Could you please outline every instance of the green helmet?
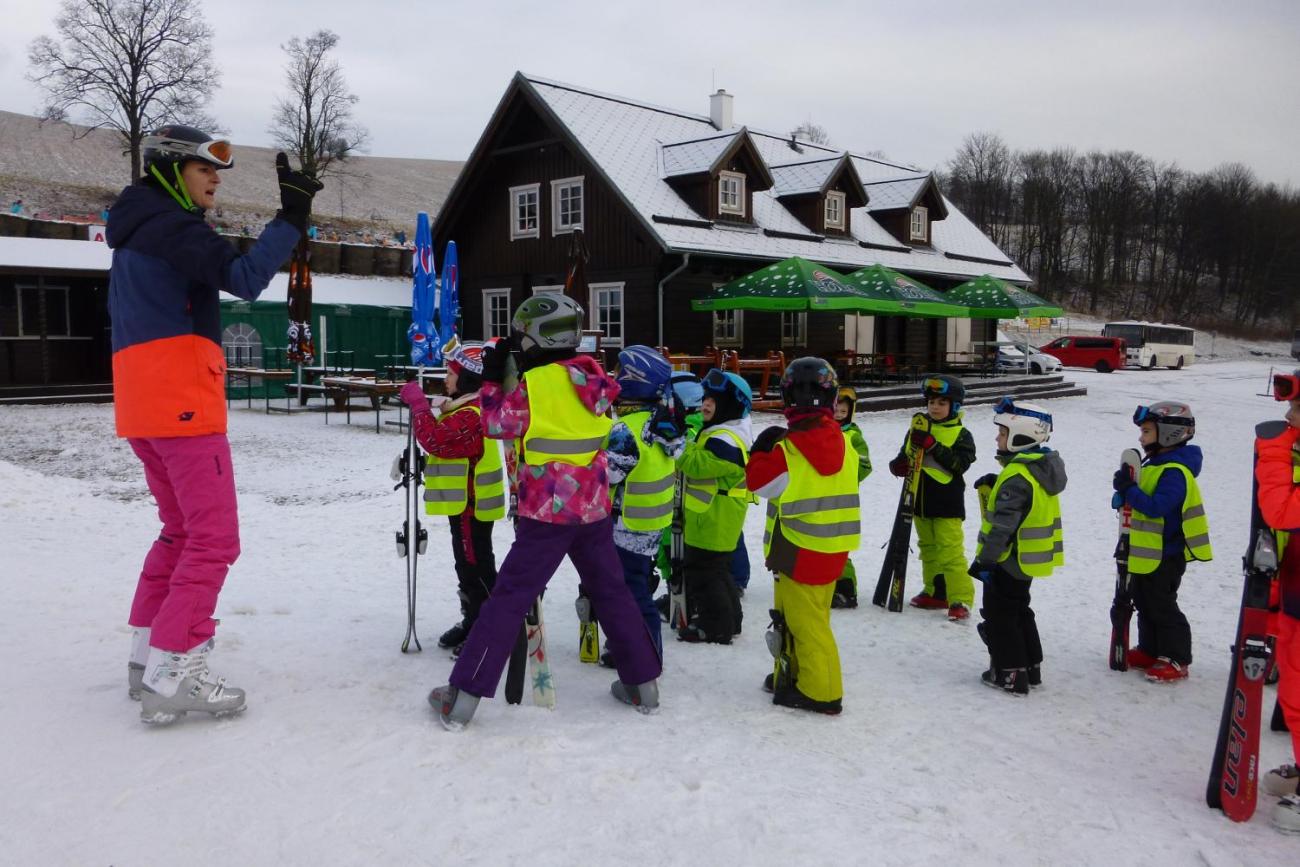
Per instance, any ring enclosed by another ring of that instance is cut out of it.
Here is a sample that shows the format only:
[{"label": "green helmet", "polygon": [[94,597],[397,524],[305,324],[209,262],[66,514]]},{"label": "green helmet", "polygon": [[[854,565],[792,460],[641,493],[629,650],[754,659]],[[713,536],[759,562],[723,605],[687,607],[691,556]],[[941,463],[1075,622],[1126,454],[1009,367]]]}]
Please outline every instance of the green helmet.
[{"label": "green helmet", "polygon": [[520,349],[526,353],[557,349],[576,349],[580,343],[584,319],[584,312],[581,306],[571,298],[562,294],[543,294],[530,297],[516,309],[511,325],[513,332],[518,336]]}]

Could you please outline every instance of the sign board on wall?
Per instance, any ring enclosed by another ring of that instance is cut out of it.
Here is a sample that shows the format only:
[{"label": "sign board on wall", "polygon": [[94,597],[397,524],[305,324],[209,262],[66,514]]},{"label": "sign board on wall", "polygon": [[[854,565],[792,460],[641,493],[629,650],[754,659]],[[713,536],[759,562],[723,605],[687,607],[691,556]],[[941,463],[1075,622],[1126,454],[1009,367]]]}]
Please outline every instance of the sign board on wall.
[{"label": "sign board on wall", "polygon": [[106,225],[91,225],[87,226],[87,239],[93,241],[105,243]]}]

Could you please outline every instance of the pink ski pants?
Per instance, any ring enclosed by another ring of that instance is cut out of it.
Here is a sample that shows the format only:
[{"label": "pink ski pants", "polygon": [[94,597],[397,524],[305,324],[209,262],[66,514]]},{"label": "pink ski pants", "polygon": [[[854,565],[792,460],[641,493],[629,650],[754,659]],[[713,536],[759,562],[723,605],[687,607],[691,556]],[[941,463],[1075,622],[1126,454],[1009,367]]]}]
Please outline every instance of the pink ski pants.
[{"label": "pink ski pants", "polygon": [[217,622],[211,618],[228,570],[240,554],[236,497],[229,442],[225,433],[191,437],[131,438],[127,441],[143,463],[147,484],[156,501],[163,529],[144,560],[128,620],[132,627],[151,627],[150,645],[166,651],[187,652],[213,636]]}]

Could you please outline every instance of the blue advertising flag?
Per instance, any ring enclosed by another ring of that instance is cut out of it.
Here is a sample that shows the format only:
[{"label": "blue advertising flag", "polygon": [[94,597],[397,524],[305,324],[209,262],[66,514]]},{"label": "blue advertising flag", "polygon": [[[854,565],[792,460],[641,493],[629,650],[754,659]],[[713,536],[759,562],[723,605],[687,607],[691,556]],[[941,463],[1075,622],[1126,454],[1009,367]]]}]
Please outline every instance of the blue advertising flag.
[{"label": "blue advertising flag", "polygon": [[421,211],[418,215],[412,266],[413,276],[413,289],[411,313],[412,322],[408,332],[408,339],[411,344],[411,363],[418,366],[433,366],[441,359],[440,343],[432,320],[435,312],[435,286],[436,276],[430,227],[428,214]]},{"label": "blue advertising flag", "polygon": [[455,241],[449,241],[444,251],[444,265],[442,274],[441,291],[439,307],[439,346],[445,345],[456,333],[456,320],[459,313],[459,278],[458,255]]}]

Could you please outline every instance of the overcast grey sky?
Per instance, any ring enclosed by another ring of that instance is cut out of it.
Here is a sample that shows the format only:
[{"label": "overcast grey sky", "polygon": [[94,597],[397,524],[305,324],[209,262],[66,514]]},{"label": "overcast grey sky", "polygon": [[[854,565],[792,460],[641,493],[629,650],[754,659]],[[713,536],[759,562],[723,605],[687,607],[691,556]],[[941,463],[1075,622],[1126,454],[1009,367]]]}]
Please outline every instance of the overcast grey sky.
[{"label": "overcast grey sky", "polygon": [[[835,146],[883,152],[926,167],[943,166],[970,131],[996,131],[1014,148],[1129,149],[1197,171],[1238,160],[1269,181],[1300,183],[1300,0],[1097,0],[1093,2],[916,0],[909,2],[671,0],[548,2],[509,0],[398,2],[393,0],[225,0],[204,4],[224,78],[211,108],[236,143],[266,145],[271,104],[283,83],[281,43],[325,26],[342,35],[337,56],[359,101],[356,114],[371,132],[370,154],[377,156],[466,159],[515,69],[680,110],[707,113],[707,96],[715,85],[735,94],[735,122],[783,133],[807,118],[827,128]],[[39,34],[53,34],[57,0],[0,0],[0,109],[35,114],[40,94],[25,78],[27,45]]]}]

